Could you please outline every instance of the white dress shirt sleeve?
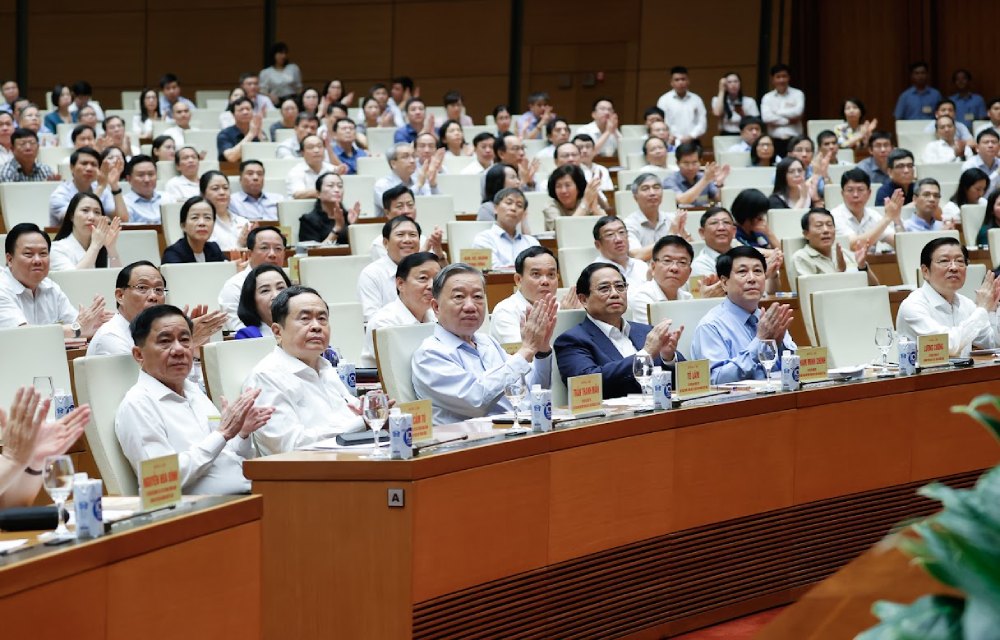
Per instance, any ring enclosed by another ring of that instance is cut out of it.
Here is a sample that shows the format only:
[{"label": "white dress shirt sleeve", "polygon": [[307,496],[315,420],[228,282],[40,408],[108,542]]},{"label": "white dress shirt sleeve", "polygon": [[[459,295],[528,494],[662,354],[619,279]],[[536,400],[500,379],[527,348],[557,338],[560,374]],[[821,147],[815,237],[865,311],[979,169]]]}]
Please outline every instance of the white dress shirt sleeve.
[{"label": "white dress shirt sleeve", "polygon": [[923,302],[923,297],[918,299],[912,293],[900,306],[898,313],[897,326],[902,325],[900,332],[915,338],[922,335],[948,334],[949,356],[957,356],[967,352],[973,344],[986,348],[994,348],[998,346],[996,313],[988,313],[984,308],[976,306],[973,312],[953,326],[946,325],[939,317],[940,313]]},{"label": "white dress shirt sleeve", "polygon": [[28,324],[26,317],[12,292],[5,289],[0,289],[0,329],[12,328]]},{"label": "white dress shirt sleeve", "polygon": [[696,99],[694,106],[692,117],[693,118],[691,136],[693,138],[699,138],[707,132],[707,112],[703,100],[698,96],[691,96]]}]

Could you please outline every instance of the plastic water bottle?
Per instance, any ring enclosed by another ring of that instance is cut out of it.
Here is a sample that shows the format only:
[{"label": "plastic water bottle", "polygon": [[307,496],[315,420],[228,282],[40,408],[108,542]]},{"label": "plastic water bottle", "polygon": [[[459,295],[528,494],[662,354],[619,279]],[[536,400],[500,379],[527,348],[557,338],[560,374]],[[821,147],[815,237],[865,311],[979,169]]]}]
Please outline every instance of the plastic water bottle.
[{"label": "plastic water bottle", "polygon": [[403,413],[397,408],[393,408],[390,412],[388,421],[390,437],[390,458],[398,460],[412,459],[412,415]]},{"label": "plastic water bottle", "polygon": [[55,413],[55,417],[57,420],[66,416],[75,408],[74,403],[73,396],[67,393],[62,389],[57,389],[53,396],[53,405]]},{"label": "plastic water bottle", "polygon": [[533,432],[547,432],[552,430],[552,414],[551,391],[547,389],[543,389],[540,384],[534,384],[530,393],[531,403],[531,423]]},{"label": "plastic water bottle", "polygon": [[652,378],[653,392],[654,408],[660,410],[668,410],[672,408],[672,372],[663,370],[663,367],[656,367],[653,372]]}]

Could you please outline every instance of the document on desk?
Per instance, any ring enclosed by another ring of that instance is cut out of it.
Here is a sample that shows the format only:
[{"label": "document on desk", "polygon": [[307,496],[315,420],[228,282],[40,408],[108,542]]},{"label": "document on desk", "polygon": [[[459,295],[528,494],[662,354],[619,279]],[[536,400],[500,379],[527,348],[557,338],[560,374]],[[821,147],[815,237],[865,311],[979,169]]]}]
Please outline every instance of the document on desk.
[{"label": "document on desk", "polygon": [[0,554],[2,554],[22,546],[28,542],[28,539],[15,539],[13,540],[0,541]]}]

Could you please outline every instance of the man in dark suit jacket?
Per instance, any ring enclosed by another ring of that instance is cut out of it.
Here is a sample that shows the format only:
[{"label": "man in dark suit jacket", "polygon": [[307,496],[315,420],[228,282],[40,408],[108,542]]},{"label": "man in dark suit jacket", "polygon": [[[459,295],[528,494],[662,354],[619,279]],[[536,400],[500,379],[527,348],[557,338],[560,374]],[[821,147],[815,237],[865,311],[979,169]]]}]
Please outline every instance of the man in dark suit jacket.
[{"label": "man in dark suit jacket", "polygon": [[559,372],[564,381],[569,377],[597,373],[602,375],[604,398],[620,397],[632,393],[640,393],[641,389],[633,374],[633,355],[641,349],[654,356],[654,365],[672,370],[674,362],[684,359],[676,349],[683,327],[671,332],[669,320],[665,320],[654,327],[639,323],[629,323],[624,319],[627,309],[627,283],[618,268],[608,263],[593,263],[584,269],[576,284],[577,295],[587,312],[587,319],[556,338],[554,344]]}]

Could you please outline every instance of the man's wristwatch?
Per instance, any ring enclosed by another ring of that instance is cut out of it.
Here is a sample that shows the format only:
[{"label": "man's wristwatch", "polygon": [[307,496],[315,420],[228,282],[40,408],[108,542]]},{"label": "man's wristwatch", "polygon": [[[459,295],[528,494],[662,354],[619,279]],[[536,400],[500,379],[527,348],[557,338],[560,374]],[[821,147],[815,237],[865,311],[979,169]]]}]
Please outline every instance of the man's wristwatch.
[{"label": "man's wristwatch", "polygon": [[116,196],[122,193],[122,189],[120,188],[116,189],[114,189],[110,192],[112,196]]},{"label": "man's wristwatch", "polygon": [[868,271],[869,267],[869,266],[867,263],[862,266],[858,266],[858,270],[861,271]]},{"label": "man's wristwatch", "polygon": [[75,322],[70,325],[71,330],[73,330],[75,338],[81,338],[81,326],[79,322]]}]

